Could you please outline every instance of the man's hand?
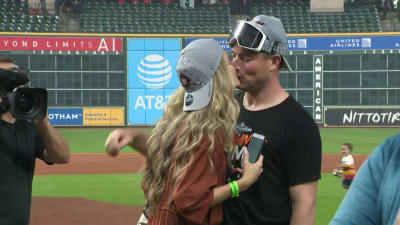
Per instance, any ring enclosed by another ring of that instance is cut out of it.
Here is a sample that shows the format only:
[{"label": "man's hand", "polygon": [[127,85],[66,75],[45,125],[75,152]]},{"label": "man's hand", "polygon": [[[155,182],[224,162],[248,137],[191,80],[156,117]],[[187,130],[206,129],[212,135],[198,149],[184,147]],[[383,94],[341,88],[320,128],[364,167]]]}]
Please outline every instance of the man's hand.
[{"label": "man's hand", "polygon": [[41,126],[45,126],[49,124],[51,125],[48,119],[48,115],[46,113],[46,117],[45,115],[44,119],[40,120],[31,120],[31,121],[36,127]]},{"label": "man's hand", "polygon": [[48,162],[60,164],[68,163],[70,159],[70,148],[68,143],[64,137],[52,126],[48,119],[47,114],[43,120],[32,120],[33,125],[34,125],[40,134],[45,145],[45,150],[43,155],[44,159]]}]

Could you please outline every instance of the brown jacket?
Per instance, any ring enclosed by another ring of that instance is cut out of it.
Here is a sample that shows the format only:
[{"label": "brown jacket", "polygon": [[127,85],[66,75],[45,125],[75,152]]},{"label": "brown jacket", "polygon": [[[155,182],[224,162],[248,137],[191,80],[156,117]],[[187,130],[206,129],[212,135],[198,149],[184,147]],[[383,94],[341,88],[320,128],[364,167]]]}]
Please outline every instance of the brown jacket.
[{"label": "brown jacket", "polygon": [[[191,165],[188,168],[185,174],[176,184],[174,193],[172,193],[171,183],[173,168],[169,169],[165,191],[161,199],[159,206],[159,210],[149,218],[148,225],[218,225],[222,223],[222,203],[210,208],[213,197],[213,188],[225,184],[227,164],[227,160],[224,150],[224,143],[223,136],[219,131],[215,135],[215,148],[211,155],[214,167],[214,169],[211,173],[211,167],[208,156],[208,149],[210,145],[210,141],[205,137],[195,152]],[[173,200],[169,202],[169,197],[172,195]]]}]

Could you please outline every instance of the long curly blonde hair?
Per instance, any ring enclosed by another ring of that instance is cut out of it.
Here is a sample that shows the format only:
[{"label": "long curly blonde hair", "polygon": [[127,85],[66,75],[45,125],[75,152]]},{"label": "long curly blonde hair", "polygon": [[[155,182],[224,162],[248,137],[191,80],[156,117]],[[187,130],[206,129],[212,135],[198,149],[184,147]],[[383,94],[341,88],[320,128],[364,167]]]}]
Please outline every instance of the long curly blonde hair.
[{"label": "long curly blonde hair", "polygon": [[224,151],[226,152],[228,164],[232,153],[234,129],[239,111],[239,107],[234,97],[234,89],[230,79],[232,79],[226,61],[222,58],[213,80],[213,92],[210,104],[206,107],[197,111],[187,112],[183,112],[184,97],[185,91],[181,86],[171,98],[165,109],[164,114],[155,127],[147,143],[148,149],[143,180],[143,187],[147,201],[149,212],[151,214],[158,210],[158,204],[164,192],[166,184],[166,180],[170,167],[174,166],[172,178],[172,191],[174,191],[175,184],[185,173],[192,161],[193,153],[200,144],[205,135],[211,143],[208,154],[212,170],[214,169],[211,159],[211,154],[214,150],[214,134],[217,129],[222,129],[224,141]]}]

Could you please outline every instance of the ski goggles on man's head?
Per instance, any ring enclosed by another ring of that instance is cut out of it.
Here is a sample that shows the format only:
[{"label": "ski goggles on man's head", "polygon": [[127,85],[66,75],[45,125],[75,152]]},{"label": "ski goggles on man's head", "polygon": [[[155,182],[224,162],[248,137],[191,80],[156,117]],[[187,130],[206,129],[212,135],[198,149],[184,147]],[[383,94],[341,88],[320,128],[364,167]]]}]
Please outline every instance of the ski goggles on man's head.
[{"label": "ski goggles on man's head", "polygon": [[268,38],[260,29],[256,27],[252,24],[247,21],[240,21],[233,35],[229,41],[228,43],[231,45],[236,41],[239,46],[252,51],[259,52],[261,51],[263,47],[265,42]]},{"label": "ski goggles on man's head", "polygon": [[285,46],[286,40],[275,40],[277,41],[272,40],[259,28],[250,21],[240,21],[233,35],[229,41],[228,44],[232,46],[236,42],[239,46],[252,51],[257,52],[263,51],[269,53],[273,55],[277,54],[278,55],[287,55],[287,46]]}]

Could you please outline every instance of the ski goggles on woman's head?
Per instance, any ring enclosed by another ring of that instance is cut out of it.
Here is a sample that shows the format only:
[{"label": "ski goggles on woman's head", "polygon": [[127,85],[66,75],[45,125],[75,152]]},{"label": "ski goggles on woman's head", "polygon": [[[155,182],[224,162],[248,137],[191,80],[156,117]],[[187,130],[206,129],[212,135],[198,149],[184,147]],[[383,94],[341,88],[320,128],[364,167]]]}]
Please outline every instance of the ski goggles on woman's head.
[{"label": "ski goggles on woman's head", "polygon": [[239,46],[255,52],[260,52],[262,49],[266,40],[268,40],[268,38],[260,29],[256,27],[252,24],[247,21],[240,21],[233,35],[229,41],[228,43],[231,45],[236,41]]}]

